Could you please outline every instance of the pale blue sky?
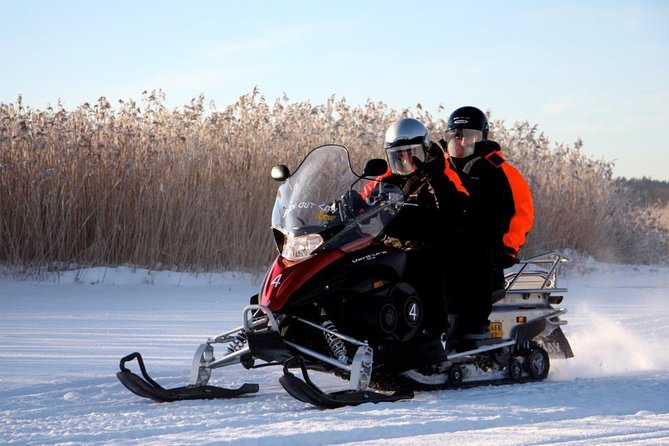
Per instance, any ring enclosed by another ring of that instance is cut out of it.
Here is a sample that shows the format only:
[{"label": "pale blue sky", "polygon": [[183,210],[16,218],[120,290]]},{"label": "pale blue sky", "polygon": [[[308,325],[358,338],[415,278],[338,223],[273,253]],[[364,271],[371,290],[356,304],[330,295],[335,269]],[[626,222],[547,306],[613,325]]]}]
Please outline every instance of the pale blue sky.
[{"label": "pale blue sky", "polygon": [[40,109],[61,99],[68,110],[104,95],[111,100],[141,97],[141,91],[163,88],[170,106],[181,106],[202,92],[221,109],[257,86],[270,101],[284,93],[293,101],[321,103],[333,94],[354,104],[380,100],[397,109],[421,105],[436,113],[439,103],[445,107],[444,118],[458,105],[475,105],[508,123],[527,119],[554,141],[572,144],[580,136],[585,154],[615,162],[615,174],[630,177],[646,176],[669,181],[669,148],[665,138],[669,122],[669,0],[552,1],[343,1],[331,2],[301,1],[128,1],[0,0],[0,102],[14,102],[19,93],[29,105]]}]

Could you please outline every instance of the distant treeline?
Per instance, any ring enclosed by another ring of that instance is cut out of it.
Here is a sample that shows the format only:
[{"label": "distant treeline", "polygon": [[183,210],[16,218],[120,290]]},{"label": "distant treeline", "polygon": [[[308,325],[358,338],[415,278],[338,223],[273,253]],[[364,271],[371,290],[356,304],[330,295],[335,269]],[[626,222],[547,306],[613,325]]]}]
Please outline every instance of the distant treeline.
[{"label": "distant treeline", "polygon": [[[412,110],[393,110],[381,102],[370,101],[360,106],[350,106],[345,99],[329,98],[325,103],[291,102],[286,96],[269,102],[256,90],[220,110],[200,96],[178,110],[165,107],[162,92],[145,93],[140,101],[126,100],[112,104],[105,98],[67,110],[59,105],[40,110],[23,105],[20,98],[14,103],[0,103],[0,263],[21,268],[66,268],[97,265],[127,265],[194,270],[260,270],[276,255],[269,226],[277,184],[268,177],[271,166],[282,162],[294,169],[307,152],[320,144],[337,143],[348,147],[357,169],[368,159],[383,157],[382,141],[386,128],[399,117],[413,116],[425,123],[436,141],[443,136],[448,110],[439,110],[436,117],[418,105]],[[528,122],[509,124],[492,119],[491,137],[501,143],[506,158],[521,170],[532,188],[537,218],[522,255],[533,255],[542,251],[572,249],[599,259],[643,263],[669,260],[669,216],[647,200],[640,202],[635,181],[613,181],[609,163],[592,159],[582,153],[580,140],[571,145],[555,144]],[[645,189],[666,198],[666,189],[648,185]]]},{"label": "distant treeline", "polygon": [[643,176],[640,180],[635,178],[631,179],[621,178],[616,181],[620,184],[630,189],[633,196],[637,198],[642,204],[649,205],[659,204],[666,207],[669,203],[669,182],[654,180]]}]

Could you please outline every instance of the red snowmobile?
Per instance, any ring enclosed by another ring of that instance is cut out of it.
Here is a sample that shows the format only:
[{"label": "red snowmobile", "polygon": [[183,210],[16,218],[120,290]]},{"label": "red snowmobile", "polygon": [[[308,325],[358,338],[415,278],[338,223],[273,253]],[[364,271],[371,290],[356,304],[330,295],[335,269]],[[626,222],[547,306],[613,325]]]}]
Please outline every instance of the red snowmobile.
[{"label": "red snowmobile", "polygon": [[[566,258],[553,252],[522,261],[515,272],[506,275],[506,289],[494,295],[489,339],[478,341],[466,351],[457,351],[444,321],[435,320],[440,299],[423,294],[420,280],[407,273],[407,252],[382,244],[381,237],[387,226],[406,204],[401,189],[375,179],[388,169],[385,160],[370,160],[361,176],[352,173],[348,152],[343,146],[327,145],[312,149],[292,175],[284,165],[273,167],[272,176],[283,183],[279,186],[272,216],[272,230],[280,253],[269,269],[259,292],[242,311],[242,325],[205,341],[194,354],[189,386],[165,390],[147,374],[141,355],[135,352],[121,359],[118,378],[132,393],[161,402],[194,399],[229,398],[259,391],[257,384],[246,384],[234,390],[206,385],[214,369],[239,364],[247,369],[276,365],[284,370],[278,381],[291,396],[320,408],[331,408],[371,402],[395,401],[413,397],[413,391],[479,384],[543,380],[549,372],[550,358],[569,358],[574,356],[560,326],[567,323],[559,318],[567,311],[558,307],[566,290],[556,287],[557,269]],[[327,394],[312,381],[308,371],[329,372],[349,382],[346,389]],[[142,376],[132,373],[125,365],[136,359]],[[455,326],[457,315],[449,315],[451,326]],[[290,372],[298,369],[301,377]]]}]

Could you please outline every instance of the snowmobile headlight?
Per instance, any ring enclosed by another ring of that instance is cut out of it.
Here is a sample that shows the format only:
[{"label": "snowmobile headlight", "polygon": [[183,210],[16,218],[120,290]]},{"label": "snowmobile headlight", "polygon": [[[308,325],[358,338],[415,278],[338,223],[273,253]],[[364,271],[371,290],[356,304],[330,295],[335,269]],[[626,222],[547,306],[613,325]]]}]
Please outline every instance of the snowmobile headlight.
[{"label": "snowmobile headlight", "polygon": [[290,261],[297,261],[304,260],[310,257],[313,251],[321,245],[324,241],[321,235],[317,234],[310,234],[299,236],[295,236],[288,234],[283,245],[282,256]]}]

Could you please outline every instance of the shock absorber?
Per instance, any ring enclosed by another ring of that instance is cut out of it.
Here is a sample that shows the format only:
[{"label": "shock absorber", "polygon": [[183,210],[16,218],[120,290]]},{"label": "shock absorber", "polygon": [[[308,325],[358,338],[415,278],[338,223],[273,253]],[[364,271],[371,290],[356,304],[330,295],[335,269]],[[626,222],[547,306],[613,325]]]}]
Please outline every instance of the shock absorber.
[{"label": "shock absorber", "polygon": [[[335,335],[328,332],[324,332],[325,339],[331,351],[334,356],[338,361],[343,363],[347,363],[347,350],[344,341],[340,338]],[[323,322],[321,324],[322,327],[333,332],[337,332],[338,331],[336,327],[332,321],[324,318]]]},{"label": "shock absorber", "polygon": [[245,331],[239,331],[234,338],[227,347],[228,353],[233,353],[243,348],[247,341]]}]

